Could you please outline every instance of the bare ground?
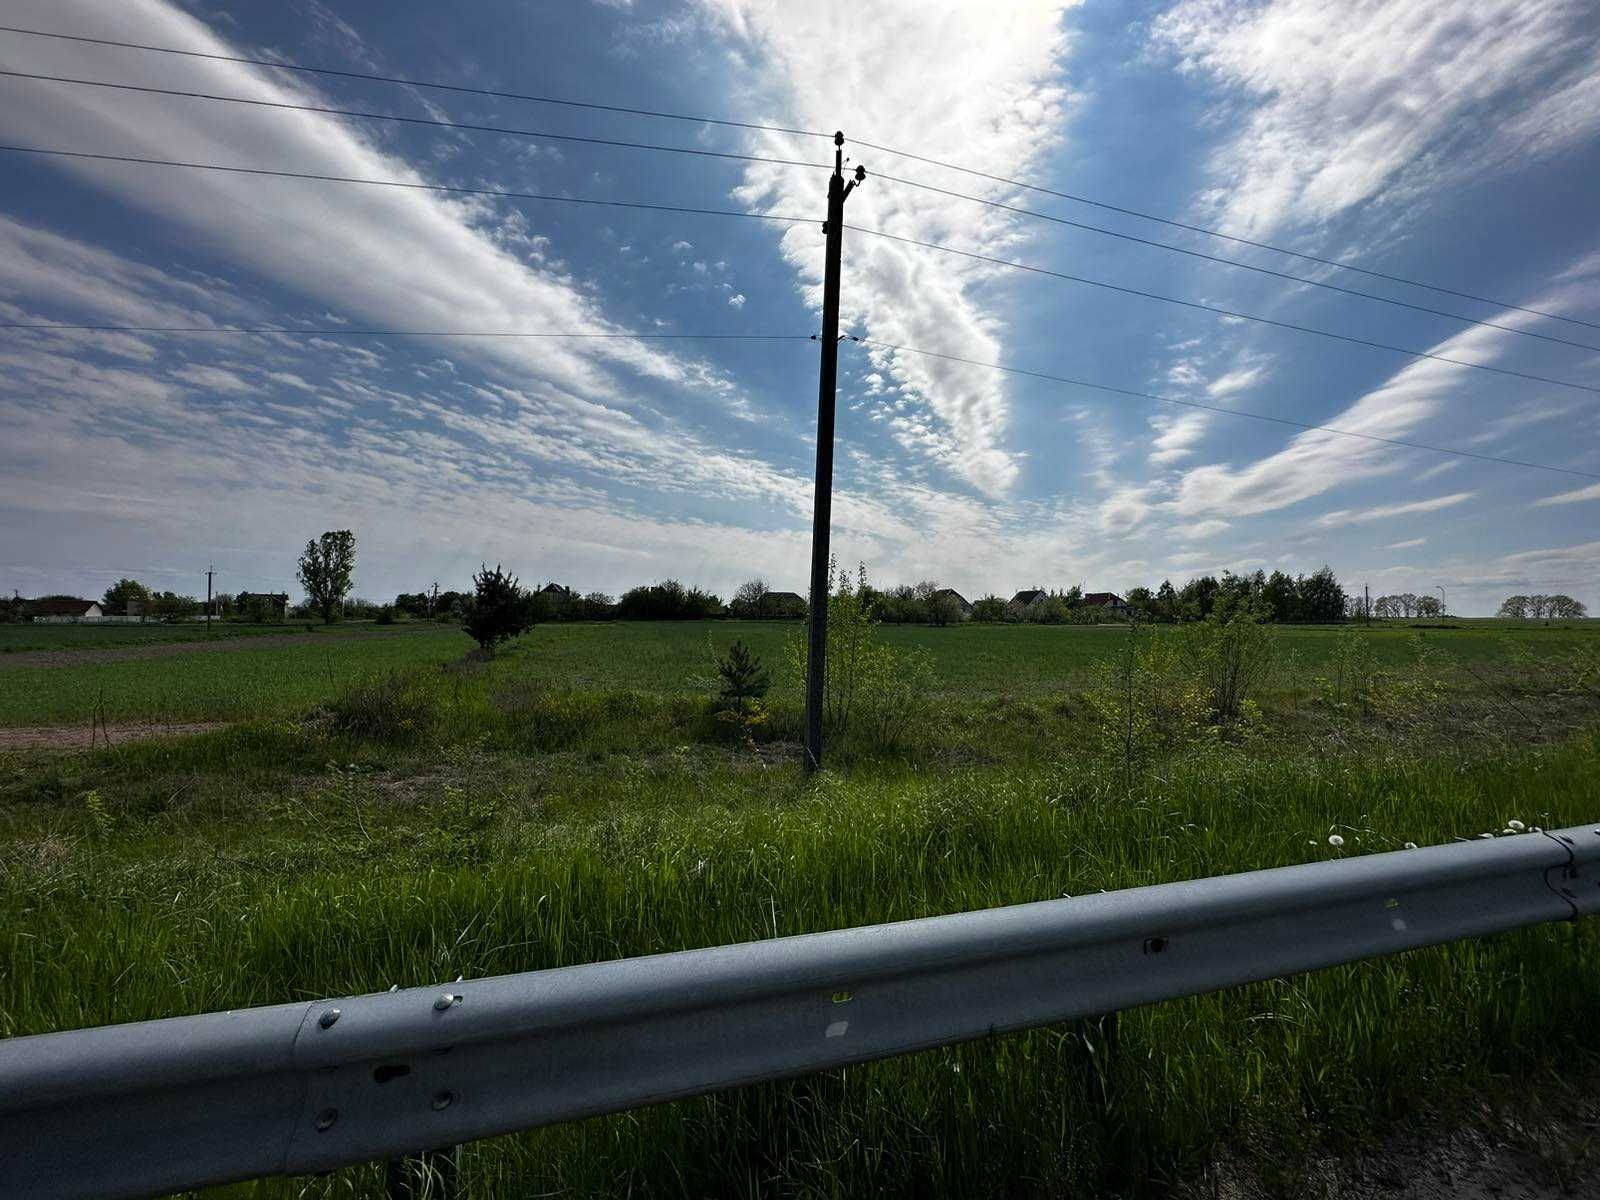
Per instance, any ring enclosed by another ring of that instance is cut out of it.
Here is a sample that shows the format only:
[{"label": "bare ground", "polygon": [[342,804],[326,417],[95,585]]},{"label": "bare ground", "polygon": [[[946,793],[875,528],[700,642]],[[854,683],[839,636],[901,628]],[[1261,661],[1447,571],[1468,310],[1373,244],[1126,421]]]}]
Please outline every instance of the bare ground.
[{"label": "bare ground", "polygon": [[1576,1085],[1554,1085],[1545,1096],[1524,1095],[1515,1112],[1482,1110],[1463,1121],[1440,1120],[1435,1129],[1415,1128],[1351,1152],[1320,1157],[1285,1177],[1244,1156],[1215,1162],[1206,1179],[1175,1191],[1184,1200],[1271,1200],[1291,1196],[1324,1200],[1600,1200],[1600,1103],[1585,1077]]},{"label": "bare ground", "polygon": [[227,722],[209,721],[176,722],[152,720],[134,720],[122,722],[103,722],[96,725],[47,726],[0,729],[0,753],[10,751],[37,750],[65,752],[90,749],[129,742],[194,735],[223,727]]},{"label": "bare ground", "polygon": [[[412,629],[363,630],[340,633],[327,632],[219,638],[214,640],[179,641],[131,647],[29,651],[0,655],[0,671],[7,667],[57,667],[202,653],[218,653],[297,645],[346,639],[408,636]],[[430,625],[424,627],[424,631],[437,631],[448,626]]]}]

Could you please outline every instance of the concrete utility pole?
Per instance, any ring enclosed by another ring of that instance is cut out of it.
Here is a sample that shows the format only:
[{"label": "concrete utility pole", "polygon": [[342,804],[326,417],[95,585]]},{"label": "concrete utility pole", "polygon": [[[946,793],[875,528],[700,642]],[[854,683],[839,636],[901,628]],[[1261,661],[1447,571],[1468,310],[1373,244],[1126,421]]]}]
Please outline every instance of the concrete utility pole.
[{"label": "concrete utility pole", "polygon": [[1440,591],[1441,601],[1440,617],[1444,616],[1447,611],[1447,604],[1445,588],[1441,585],[1436,585],[1436,590]]},{"label": "concrete utility pole", "polygon": [[843,132],[835,132],[835,170],[829,180],[827,221],[823,227],[826,237],[818,409],[816,471],[807,658],[805,773],[810,774],[821,768],[823,748],[823,721],[829,577],[829,546],[836,396],[837,357],[844,202],[852,190],[865,179],[865,167],[857,166],[852,180],[846,185],[843,175]]},{"label": "concrete utility pole", "polygon": [[212,601],[212,583],[214,572],[214,566],[208,566],[207,574],[207,594],[205,615],[207,636],[211,634]]}]

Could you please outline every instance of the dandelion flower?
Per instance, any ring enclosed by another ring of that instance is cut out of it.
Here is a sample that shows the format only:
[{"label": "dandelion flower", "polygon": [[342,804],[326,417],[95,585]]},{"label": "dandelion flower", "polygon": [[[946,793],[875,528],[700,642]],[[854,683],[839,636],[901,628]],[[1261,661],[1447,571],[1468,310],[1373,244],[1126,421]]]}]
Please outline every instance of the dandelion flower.
[{"label": "dandelion flower", "polygon": [[1523,832],[1526,827],[1524,823],[1517,819],[1511,819],[1506,823],[1508,829],[1514,832]]},{"label": "dandelion flower", "polygon": [[1340,835],[1335,833],[1329,835],[1328,840],[1329,845],[1336,848],[1343,846],[1345,839]]}]

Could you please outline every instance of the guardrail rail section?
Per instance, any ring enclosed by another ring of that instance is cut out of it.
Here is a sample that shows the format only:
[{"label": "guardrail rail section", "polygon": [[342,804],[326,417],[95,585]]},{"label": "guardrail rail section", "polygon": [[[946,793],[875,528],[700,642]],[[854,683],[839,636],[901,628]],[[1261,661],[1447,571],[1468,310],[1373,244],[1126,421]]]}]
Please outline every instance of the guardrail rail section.
[{"label": "guardrail rail section", "polygon": [[133,1197],[261,1176],[309,1173],[453,1145],[469,1140],[1041,1026],[1461,939],[1592,914],[1600,909],[1600,827],[1582,827],[1363,856],[910,921],[360,996],[46,1034],[0,1042],[0,1196]]}]

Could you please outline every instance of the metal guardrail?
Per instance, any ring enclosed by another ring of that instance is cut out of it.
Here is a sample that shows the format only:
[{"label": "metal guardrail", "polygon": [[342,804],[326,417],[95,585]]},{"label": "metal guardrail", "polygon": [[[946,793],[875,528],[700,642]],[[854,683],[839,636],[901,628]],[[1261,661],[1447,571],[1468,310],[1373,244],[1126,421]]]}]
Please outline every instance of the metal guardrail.
[{"label": "metal guardrail", "polygon": [[130,1197],[261,1176],[307,1173],[943,1045],[1600,911],[1600,827],[1581,827],[1315,863],[933,918],[362,996],[48,1034],[0,1041],[0,1196]]}]

